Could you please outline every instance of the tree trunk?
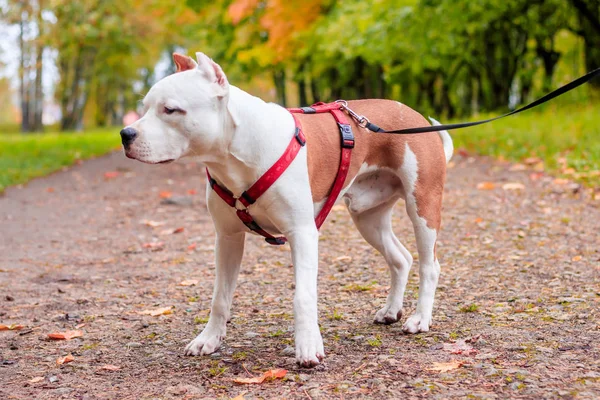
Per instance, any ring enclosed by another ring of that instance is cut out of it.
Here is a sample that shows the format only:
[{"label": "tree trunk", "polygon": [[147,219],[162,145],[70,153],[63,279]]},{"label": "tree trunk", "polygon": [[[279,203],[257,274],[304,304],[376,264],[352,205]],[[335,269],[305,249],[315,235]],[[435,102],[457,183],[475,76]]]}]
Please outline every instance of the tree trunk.
[{"label": "tree trunk", "polygon": [[21,10],[21,13],[19,17],[19,37],[20,59],[19,71],[20,89],[21,111],[21,132],[29,132],[31,128],[29,124],[30,120],[29,93],[25,68],[25,55],[26,51],[24,39],[24,27],[25,23],[24,19],[24,10]]},{"label": "tree trunk", "polygon": [[42,119],[43,113],[44,97],[42,84],[43,68],[43,54],[44,50],[43,39],[42,0],[38,0],[38,8],[36,14],[36,21],[38,29],[38,37],[36,43],[36,72],[34,96],[34,112],[32,130],[37,131],[43,131],[43,124]]},{"label": "tree trunk", "polygon": [[281,106],[285,107],[287,106],[286,99],[286,83],[285,79],[286,77],[284,69],[278,69],[273,72],[273,78],[276,90],[277,101]]}]

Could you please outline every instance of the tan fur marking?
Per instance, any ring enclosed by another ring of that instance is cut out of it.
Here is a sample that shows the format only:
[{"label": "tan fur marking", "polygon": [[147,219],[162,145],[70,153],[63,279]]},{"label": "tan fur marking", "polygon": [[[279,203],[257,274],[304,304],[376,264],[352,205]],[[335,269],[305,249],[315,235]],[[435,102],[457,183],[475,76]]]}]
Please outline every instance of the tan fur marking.
[{"label": "tan fur marking", "polygon": [[[426,219],[428,227],[439,230],[441,219],[441,205],[443,188],[445,181],[446,164],[442,140],[437,132],[424,133],[413,135],[399,135],[371,132],[358,126],[349,116],[356,140],[352,155],[351,165],[345,185],[352,181],[363,163],[398,170],[402,165],[406,142],[415,155],[418,165],[418,176],[414,192],[417,203],[418,215]],[[328,112],[323,114],[297,114],[307,139],[309,177],[314,202],[322,201],[329,193],[338,170],[340,159],[340,134],[334,119]],[[356,112],[365,116],[382,128],[388,130],[431,125],[424,117],[409,107],[390,100],[357,100],[348,102],[349,107]]]}]

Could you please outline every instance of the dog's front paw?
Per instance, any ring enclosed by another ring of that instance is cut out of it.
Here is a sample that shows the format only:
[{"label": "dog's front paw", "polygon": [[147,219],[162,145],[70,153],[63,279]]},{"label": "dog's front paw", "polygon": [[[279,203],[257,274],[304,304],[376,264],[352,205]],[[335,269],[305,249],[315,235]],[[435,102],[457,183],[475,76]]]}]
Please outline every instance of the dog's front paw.
[{"label": "dog's front paw", "polygon": [[375,316],[374,323],[379,324],[392,324],[397,322],[401,319],[402,315],[402,306],[391,306],[387,305],[381,309],[377,312]]},{"label": "dog's front paw", "polygon": [[325,355],[323,343],[319,329],[317,326],[316,330],[305,330],[296,332],[295,342],[296,348],[296,361],[301,367],[310,368],[314,367],[322,361]]},{"label": "dog's front paw", "polygon": [[216,351],[219,347],[222,339],[224,338],[225,334],[214,330],[210,330],[206,327],[197,337],[186,346],[185,351],[185,355],[193,356],[202,355],[207,355],[212,353]]},{"label": "dog's front paw", "polygon": [[430,327],[431,321],[431,316],[425,316],[419,313],[416,313],[411,316],[408,319],[403,325],[402,330],[406,333],[411,333],[428,332]]}]

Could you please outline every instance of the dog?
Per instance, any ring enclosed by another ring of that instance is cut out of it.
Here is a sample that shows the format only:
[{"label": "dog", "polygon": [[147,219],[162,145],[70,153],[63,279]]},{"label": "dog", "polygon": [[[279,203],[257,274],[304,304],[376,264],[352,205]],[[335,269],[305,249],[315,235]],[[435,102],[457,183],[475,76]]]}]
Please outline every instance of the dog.
[{"label": "dog", "polygon": [[[209,320],[204,329],[185,349],[186,355],[206,355],[216,351],[224,338],[248,229],[236,215],[237,210],[225,202],[211,187],[213,182],[239,196],[277,161],[295,134],[295,121],[291,113],[277,104],[268,103],[230,84],[221,67],[203,53],[196,53],[197,62],[189,56],[173,54],[177,72],[156,83],[143,99],[143,117],[120,131],[126,157],[152,164],[171,162],[185,156],[194,156],[210,170],[207,205],[216,230],[216,278]],[[393,324],[402,317],[404,293],[413,259],[410,253],[393,234],[391,219],[393,206],[400,199],[404,199],[407,213],[413,225],[418,249],[420,284],[416,311],[404,322],[403,331],[407,333],[427,332],[431,326],[433,305],[440,269],[436,254],[436,241],[440,230],[443,189],[446,175],[446,165],[453,153],[452,139],[446,131],[406,135],[372,133],[352,120],[350,124],[355,135],[355,144],[343,188],[337,198],[343,198],[355,225],[365,240],[383,255],[390,269],[391,285],[385,306],[375,314],[374,323]],[[330,114],[297,114],[307,141],[288,167],[272,185],[249,209],[254,219],[267,233],[285,235],[290,244],[295,277],[294,315],[296,361],[303,367],[313,367],[322,362],[325,354],[317,313],[318,232],[315,219],[332,187],[340,161],[339,130]],[[380,125],[384,130],[431,125],[424,117],[404,104],[389,100],[348,100],[348,107]]]}]

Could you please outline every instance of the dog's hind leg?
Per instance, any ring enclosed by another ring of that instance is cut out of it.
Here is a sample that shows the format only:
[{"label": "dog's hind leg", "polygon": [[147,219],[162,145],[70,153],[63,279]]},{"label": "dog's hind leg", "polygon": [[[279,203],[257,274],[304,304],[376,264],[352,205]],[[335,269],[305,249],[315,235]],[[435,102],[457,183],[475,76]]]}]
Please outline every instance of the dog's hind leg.
[{"label": "dog's hind leg", "polygon": [[203,331],[191,342],[185,347],[185,355],[204,355],[213,353],[217,350],[226,334],[226,324],[230,317],[230,311],[235,287],[243,254],[244,246],[245,233],[242,232],[230,235],[217,234],[215,250],[216,258],[216,276],[213,296],[209,320]]},{"label": "dog's hind leg", "polygon": [[445,161],[440,157],[439,163],[418,163],[416,155],[407,144],[401,173],[401,177],[405,190],[406,209],[414,229],[417,244],[419,259],[419,295],[415,313],[409,317],[403,326],[403,332],[410,333],[427,332],[430,328],[435,293],[440,273],[440,265],[435,254],[437,236],[440,226],[443,189],[445,177]]},{"label": "dog's hind leg", "polygon": [[393,207],[398,197],[396,197],[374,208],[358,213],[350,211],[353,221],[364,239],[383,255],[389,267],[391,276],[391,285],[385,306],[376,313],[374,323],[391,324],[397,322],[402,316],[403,299],[410,269],[413,261],[410,253],[397,238],[392,229],[391,219]]}]

